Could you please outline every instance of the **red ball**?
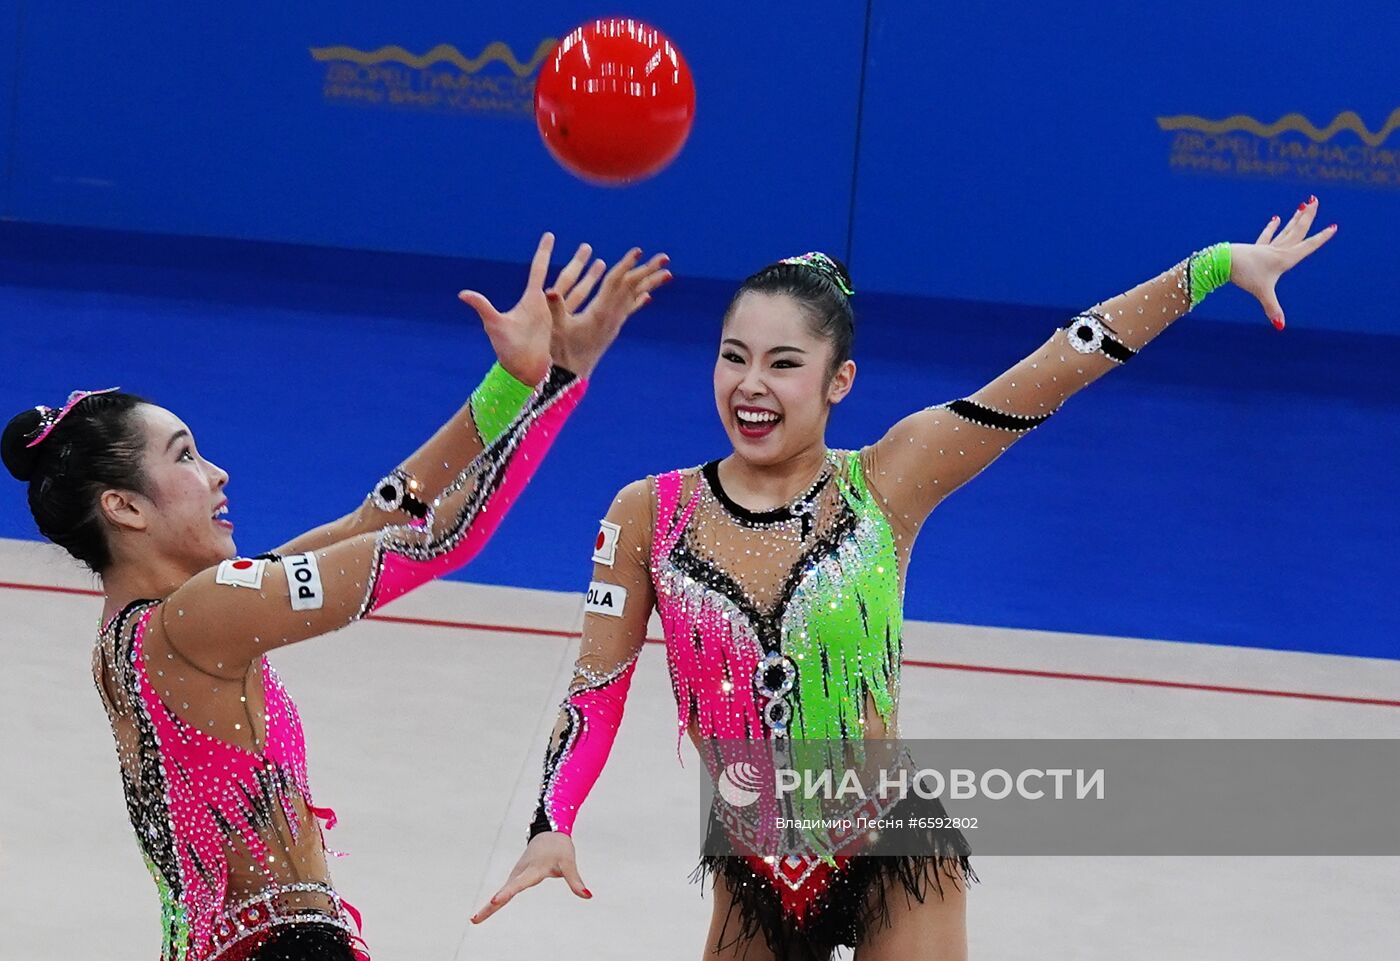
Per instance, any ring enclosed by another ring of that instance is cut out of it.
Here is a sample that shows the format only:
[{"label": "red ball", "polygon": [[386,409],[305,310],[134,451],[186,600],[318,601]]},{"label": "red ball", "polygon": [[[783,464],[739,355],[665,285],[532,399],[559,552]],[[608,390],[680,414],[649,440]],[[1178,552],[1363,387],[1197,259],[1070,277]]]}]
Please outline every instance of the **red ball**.
[{"label": "red ball", "polygon": [[582,178],[599,184],[617,185],[646,178],[660,171],[678,154],[690,133],[695,111],[694,85],[688,66],[675,45],[656,28],[631,18],[606,18],[585,23],[564,37],[542,64],[535,90],[535,117],[545,145],[562,166]]}]

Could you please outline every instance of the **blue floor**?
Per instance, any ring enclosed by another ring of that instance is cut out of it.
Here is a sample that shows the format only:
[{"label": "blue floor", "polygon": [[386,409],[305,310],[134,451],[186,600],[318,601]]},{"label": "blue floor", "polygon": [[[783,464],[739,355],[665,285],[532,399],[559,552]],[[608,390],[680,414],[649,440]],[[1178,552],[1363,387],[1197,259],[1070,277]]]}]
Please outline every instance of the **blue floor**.
[{"label": "blue floor", "polygon": [[[1095,384],[937,511],[922,534],[907,586],[908,615],[922,619],[1393,658],[1400,657],[1400,607],[1392,593],[1400,522],[1396,477],[1400,459],[1400,338],[1309,331],[1301,317],[1286,332],[1192,318],[1171,329],[1128,368]],[[353,507],[369,487],[461,403],[491,359],[474,315],[454,300],[457,288],[474,285],[507,305],[518,293],[523,267],[433,258],[104,233],[0,224],[0,341],[4,354],[0,413],[61,400],[71,388],[121,385],[173,409],[193,427],[203,452],[226,468],[240,548],[251,554]],[[680,280],[635,320],[597,374],[588,398],[527,493],[465,580],[575,591],[586,582],[596,524],[617,488],[639,476],[720,456],[728,450],[713,409],[709,375],[718,320],[729,291],[715,282]],[[860,446],[913,408],[967,394],[1040,343],[1064,311],[863,296],[858,298],[857,387],[830,425],[831,446]],[[0,502],[0,536],[37,538],[18,484]],[[1141,280],[1169,264],[1144,264]]]}]

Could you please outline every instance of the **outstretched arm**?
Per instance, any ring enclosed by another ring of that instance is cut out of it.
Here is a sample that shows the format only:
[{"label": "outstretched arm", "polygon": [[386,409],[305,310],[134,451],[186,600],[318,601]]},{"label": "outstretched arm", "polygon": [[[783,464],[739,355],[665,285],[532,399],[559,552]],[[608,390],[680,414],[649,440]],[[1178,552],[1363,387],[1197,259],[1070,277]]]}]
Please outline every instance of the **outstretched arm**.
[{"label": "outstretched arm", "polygon": [[488,328],[541,331],[547,355],[557,361],[520,410],[440,492],[395,523],[295,554],[228,561],[191,579],[172,595],[163,611],[163,636],[198,666],[216,665],[223,671],[245,666],[268,649],[332,631],[378,608],[427,581],[461,567],[480,551],[538,466],[586,388],[586,380],[629,316],[650,300],[649,290],[670,275],[660,268],[664,255],[638,268],[640,252],[634,249],[604,278],[597,296],[577,313],[602,270],[593,269],[584,292],[538,289],[533,267],[531,289],[508,315],[499,315],[483,297],[475,304]]},{"label": "outstretched arm", "polygon": [[899,421],[882,440],[864,451],[866,469],[891,518],[912,533],[940,501],[994,461],[1016,441],[1054,414],[1068,397],[1127,361],[1215,288],[1230,280],[1257,297],[1276,328],[1283,329],[1283,313],[1273,290],[1279,277],[1335,234],[1335,225],[1307,237],[1318,207],[1315,198],[1300,206],[1285,228],[1275,236],[1280,220],[1274,217],[1254,244],[1218,244],[1196,253],[1151,280],[1073,317],[1038,349],[972,395],[922,410]]},{"label": "outstretched arm", "polygon": [[519,416],[434,501],[425,520],[364,533],[317,550],[279,556],[229,560],[188,580],[162,605],[162,638],[195,665],[237,673],[270,649],[334,631],[421,585],[465,565],[483,548],[544,457],[557,434],[582,397],[587,382],[556,366]]},{"label": "outstretched arm", "polygon": [[540,378],[524,379],[527,375],[513,373],[500,361],[493,365],[469,399],[434,435],[372,487],[364,501],[352,512],[301,535],[275,549],[274,554],[288,554],[316,550],[388,526],[412,523],[425,515],[428,500],[445,488],[481,454],[487,444],[495,440],[530,400]]},{"label": "outstretched arm", "polygon": [[653,498],[647,481],[639,481],[622,489],[602,523],[594,555],[593,581],[589,586],[582,637],[574,674],[546,751],[542,783],[526,850],[504,885],[472,919],[479,924],[519,893],[548,877],[563,877],[579,897],[590,897],[578,873],[571,836],[577,812],[601,774],[621,722],[638,655],[643,647],[654,598],[649,572]]},{"label": "outstretched arm", "polygon": [[428,501],[454,481],[519,415],[549,370],[556,303],[567,303],[574,311],[586,302],[601,278],[604,285],[598,301],[623,295],[637,300],[670,278],[664,254],[639,265],[640,250],[630,251],[604,279],[605,263],[591,259],[592,247],[583,243],[549,288],[544,287],[555,238],[547,232],[541,239],[532,260],[525,292],[513,310],[500,314],[481,293],[464,289],[458,297],[477,311],[498,359],[464,405],[411,455],[375,484],[357,510],[301,535],[275,550],[279,555],[327,548],[334,543],[388,527],[422,520]]}]

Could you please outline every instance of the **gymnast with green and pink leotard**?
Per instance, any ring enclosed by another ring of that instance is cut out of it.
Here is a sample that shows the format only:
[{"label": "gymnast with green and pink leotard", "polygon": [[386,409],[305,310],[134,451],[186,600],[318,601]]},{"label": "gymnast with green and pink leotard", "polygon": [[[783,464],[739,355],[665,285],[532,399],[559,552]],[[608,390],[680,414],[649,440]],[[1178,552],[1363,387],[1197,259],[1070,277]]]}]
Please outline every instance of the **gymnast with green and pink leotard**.
[{"label": "gymnast with green and pink leotard", "polygon": [[[480,922],[545,877],[563,877],[579,897],[591,897],[580,876],[571,839],[576,816],[609,757],[653,609],[660,617],[678,713],[677,732],[702,748],[726,740],[853,742],[897,737],[904,581],[914,539],[933,508],[1095,379],[1124,363],[1215,288],[1231,280],[1258,298],[1277,329],[1284,323],[1273,289],[1279,276],[1332,236],[1333,227],[1307,237],[1316,209],[1310,199],[1282,229],[1274,217],[1256,243],[1209,246],[1140,286],[1076,315],[1026,358],[968,397],[920,410],[898,422],[882,439],[858,451],[829,450],[824,441],[827,418],[853,385],[851,282],[843,265],[820,252],[789,258],[748,277],[727,307],[714,369],[714,400],[734,452],[720,460],[631,483],[615,498],[597,536],[577,667],[546,752],[543,781],[526,849],[506,883],[472,920]],[[967,841],[957,830],[931,836],[927,855],[915,855],[705,856],[698,874],[711,877],[715,901],[704,958],[827,959],[839,945],[854,947],[861,961],[966,958],[965,896],[972,875]]]}]

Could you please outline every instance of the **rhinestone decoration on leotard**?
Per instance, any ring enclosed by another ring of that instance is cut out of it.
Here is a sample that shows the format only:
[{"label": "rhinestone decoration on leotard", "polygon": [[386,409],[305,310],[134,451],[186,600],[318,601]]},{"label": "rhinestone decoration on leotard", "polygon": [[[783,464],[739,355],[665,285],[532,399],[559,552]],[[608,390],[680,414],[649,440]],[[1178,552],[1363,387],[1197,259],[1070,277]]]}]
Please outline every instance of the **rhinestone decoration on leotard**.
[{"label": "rhinestone decoration on leotard", "polygon": [[[210,961],[248,933],[316,919],[351,931],[350,920],[330,885],[319,819],[333,823],[333,812],[313,805],[307,774],[304,741],[298,712],[270,664],[263,658],[258,665],[265,732],[243,731],[239,721],[227,721],[217,728],[221,734],[244,733],[250,740],[246,748],[205,732],[166,703],[165,684],[203,683],[217,693],[227,682],[210,674],[201,679],[175,658],[153,663],[144,646],[161,601],[141,601],[128,606],[103,629],[94,652],[94,676],[113,727],[128,810],[143,857],[154,879],[162,908],[162,961]],[[239,915],[255,903],[264,905],[247,919]],[[246,705],[240,704],[231,718],[244,718]]]},{"label": "rhinestone decoration on leotard", "polygon": [[[870,702],[888,724],[897,690],[900,643],[900,566],[887,522],[867,490],[856,452],[832,452],[833,480],[808,499],[814,507],[809,516],[790,511],[773,516],[736,509],[709,470],[701,477],[672,474],[658,479],[658,517],[666,517],[673,500],[679,511],[677,523],[656,531],[652,572],[683,729],[695,722],[702,737],[752,737],[764,730],[773,735],[837,739],[860,737]],[[770,667],[781,665],[782,679],[776,686],[765,683]],[[725,689],[736,678],[750,679],[742,688]],[[805,523],[813,524],[811,536],[802,536]]]},{"label": "rhinestone decoration on leotard", "polygon": [[[595,565],[594,578],[625,584],[631,604],[624,617],[586,616],[578,672],[581,679],[626,665],[607,685],[567,697],[546,763],[538,829],[572,832],[574,818],[604,765],[622,717],[631,672],[653,607],[662,620],[680,738],[690,733],[702,746],[733,739],[773,741],[774,750],[810,737],[855,753],[864,738],[897,735],[902,583],[912,543],[931,511],[1062,406],[1069,397],[1142,348],[1191,307],[1190,263],[1186,262],[1088,310],[1123,347],[1116,357],[1078,351],[1063,328],[970,396],[903,416],[879,441],[854,454],[832,454],[834,482],[778,511],[745,511],[724,494],[714,463],[629,484],[614,502],[605,521],[621,533],[617,564]],[[701,872],[722,876],[730,890],[744,938],[762,935],[777,957],[825,958],[836,944],[851,946],[890,920],[885,898],[905,894],[922,902],[928,890],[971,879],[967,840],[958,831],[943,831],[925,856],[806,856],[705,858]],[[786,672],[777,673],[776,655],[795,668],[791,690],[783,691]]]}]

